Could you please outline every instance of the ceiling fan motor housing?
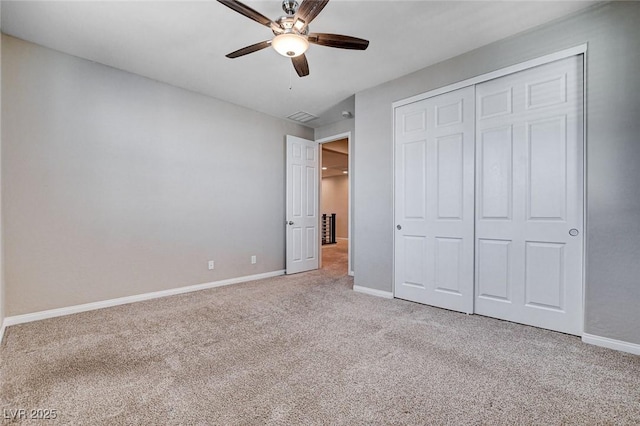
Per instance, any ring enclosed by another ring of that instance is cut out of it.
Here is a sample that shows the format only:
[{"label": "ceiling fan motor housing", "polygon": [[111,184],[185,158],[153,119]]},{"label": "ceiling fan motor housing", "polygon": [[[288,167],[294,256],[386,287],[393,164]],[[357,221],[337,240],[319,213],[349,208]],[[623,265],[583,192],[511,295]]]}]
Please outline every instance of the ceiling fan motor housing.
[{"label": "ceiling fan motor housing", "polygon": [[291,16],[282,16],[275,21],[279,27],[278,31],[274,30],[272,32],[276,35],[284,33],[294,33],[300,35],[306,36],[309,32],[309,28],[303,21],[299,19],[294,22],[294,18]]}]

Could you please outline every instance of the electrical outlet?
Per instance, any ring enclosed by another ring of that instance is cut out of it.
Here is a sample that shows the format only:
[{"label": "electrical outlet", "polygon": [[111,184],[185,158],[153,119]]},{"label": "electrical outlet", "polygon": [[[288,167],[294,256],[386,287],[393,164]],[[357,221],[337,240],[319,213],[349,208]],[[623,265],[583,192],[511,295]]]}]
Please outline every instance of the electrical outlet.
[{"label": "electrical outlet", "polygon": [[252,255],[251,258],[251,264],[255,264],[257,263],[257,259],[256,255]]},{"label": "electrical outlet", "polygon": [[215,261],[212,260],[208,261],[208,268],[209,270],[213,270],[214,268],[214,262]]}]

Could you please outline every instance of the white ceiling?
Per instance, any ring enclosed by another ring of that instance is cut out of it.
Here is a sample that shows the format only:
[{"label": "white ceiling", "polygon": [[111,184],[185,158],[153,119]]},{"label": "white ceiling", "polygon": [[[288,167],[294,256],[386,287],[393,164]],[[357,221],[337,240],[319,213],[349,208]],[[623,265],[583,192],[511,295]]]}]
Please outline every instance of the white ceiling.
[{"label": "white ceiling", "polygon": [[[216,1],[2,1],[1,29],[4,33],[70,54],[208,95],[278,117],[285,117],[297,111],[305,111],[322,118],[308,124],[312,126],[327,122],[326,115],[330,109],[355,93],[587,7],[594,2],[570,1],[545,2],[513,1],[383,1],[332,0],[310,26],[311,31],[346,34],[371,40],[367,51],[342,50],[312,45],[307,53],[311,74],[299,79],[289,61],[270,48],[236,59],[228,59],[223,55],[237,49],[273,37],[269,29],[236,13]],[[273,20],[283,14],[278,0],[244,2]]]}]

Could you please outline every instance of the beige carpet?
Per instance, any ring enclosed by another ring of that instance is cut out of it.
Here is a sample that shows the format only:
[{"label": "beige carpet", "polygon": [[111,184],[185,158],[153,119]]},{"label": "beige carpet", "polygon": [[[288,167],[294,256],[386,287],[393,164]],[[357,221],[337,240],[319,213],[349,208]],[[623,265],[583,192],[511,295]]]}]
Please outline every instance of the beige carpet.
[{"label": "beige carpet", "polygon": [[326,274],[334,276],[342,276],[347,274],[348,264],[348,240],[339,239],[336,244],[322,245],[322,268]]},{"label": "beige carpet", "polygon": [[[33,421],[34,424],[72,423],[77,424],[566,424],[640,424],[640,357],[582,344],[579,338],[478,316],[469,316],[398,300],[388,300],[352,292],[352,279],[340,274],[347,269],[341,261],[327,263],[323,270],[226,287],[10,327],[0,348],[1,400],[2,409],[57,409],[56,422]],[[338,258],[343,247],[323,248],[327,258]]]}]

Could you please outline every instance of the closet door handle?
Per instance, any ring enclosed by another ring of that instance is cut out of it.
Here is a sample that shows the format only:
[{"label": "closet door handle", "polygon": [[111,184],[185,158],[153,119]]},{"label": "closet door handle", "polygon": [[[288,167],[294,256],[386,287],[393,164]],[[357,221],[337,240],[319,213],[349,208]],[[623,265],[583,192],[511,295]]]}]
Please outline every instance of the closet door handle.
[{"label": "closet door handle", "polygon": [[399,224],[396,226],[397,230],[401,230],[402,228],[403,227]]}]

